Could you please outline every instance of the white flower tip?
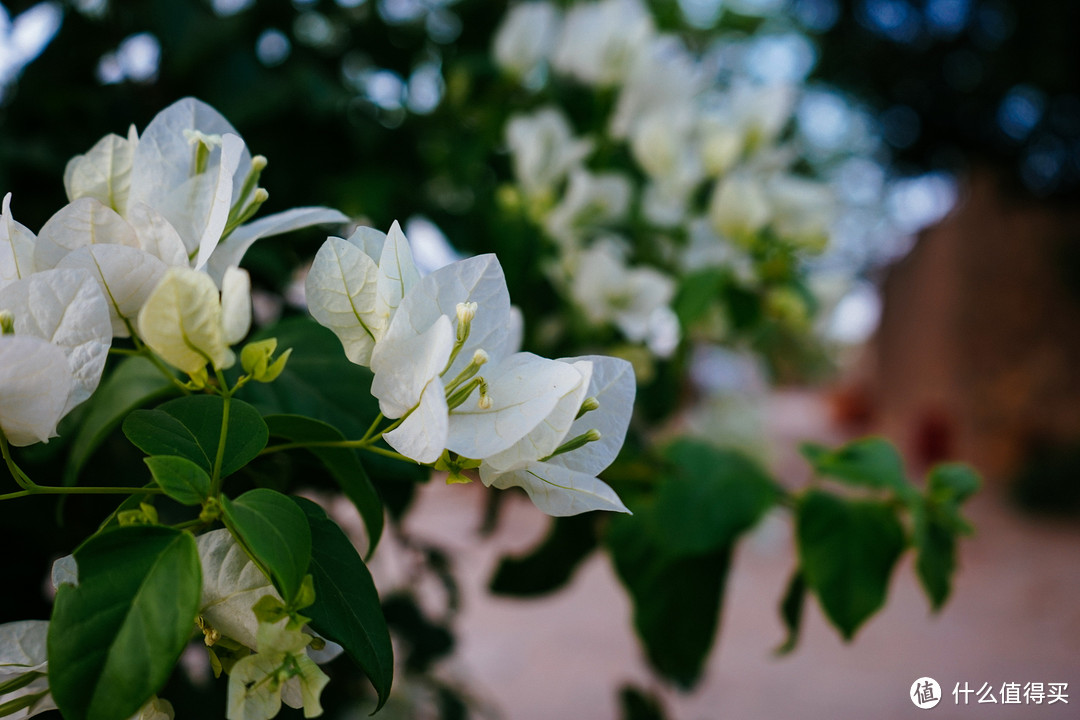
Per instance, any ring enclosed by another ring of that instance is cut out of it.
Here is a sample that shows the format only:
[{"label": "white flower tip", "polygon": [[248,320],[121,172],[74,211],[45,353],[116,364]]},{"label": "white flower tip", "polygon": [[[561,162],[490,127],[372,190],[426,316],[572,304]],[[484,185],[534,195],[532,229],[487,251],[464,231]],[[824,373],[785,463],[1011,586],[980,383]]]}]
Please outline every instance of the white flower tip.
[{"label": "white flower tip", "polygon": [[594,429],[590,429],[584,434],[584,438],[585,442],[594,442],[598,441],[602,438],[602,434],[598,430]]},{"label": "white flower tip", "polygon": [[251,165],[253,172],[260,172],[266,168],[268,161],[266,157],[262,155],[257,155],[252,158]]},{"label": "white flower tip", "polygon": [[183,130],[183,135],[190,145],[195,145],[200,143],[208,147],[222,146],[223,141],[221,134],[207,134],[200,131],[187,128]]},{"label": "white flower tip", "polygon": [[253,202],[258,203],[263,203],[268,199],[269,195],[267,191],[263,188],[257,188],[253,195]]},{"label": "white flower tip", "polygon": [[478,408],[482,410],[488,410],[492,408],[493,402],[490,396],[482,393],[478,400]]},{"label": "white flower tip", "polygon": [[463,302],[457,304],[456,309],[457,318],[459,323],[470,323],[474,318],[478,307],[476,302]]},{"label": "white flower tip", "polygon": [[488,353],[482,349],[477,349],[474,353],[472,360],[472,365],[481,366],[487,363],[490,359]]}]

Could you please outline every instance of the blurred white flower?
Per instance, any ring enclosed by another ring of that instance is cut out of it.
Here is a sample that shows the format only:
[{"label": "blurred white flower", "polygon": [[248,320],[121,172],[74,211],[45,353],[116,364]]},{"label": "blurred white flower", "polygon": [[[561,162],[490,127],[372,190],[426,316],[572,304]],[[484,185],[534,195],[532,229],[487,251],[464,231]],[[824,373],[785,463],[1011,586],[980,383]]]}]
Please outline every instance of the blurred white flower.
[{"label": "blurred white flower", "polygon": [[505,71],[518,77],[527,86],[536,86],[542,81],[547,62],[554,48],[560,25],[560,12],[551,2],[523,2],[513,6],[504,18],[496,32],[493,47],[493,54],[497,64]]},{"label": "blurred white flower", "polygon": [[546,231],[567,249],[574,249],[581,242],[583,231],[608,225],[623,219],[628,211],[633,190],[630,178],[620,173],[593,173],[582,168],[576,168],[571,172],[568,187],[558,205],[551,210],[544,223]]},{"label": "blurred white flower", "polygon": [[722,236],[748,244],[757,233],[767,225],[771,217],[771,210],[767,193],[763,183],[759,178],[748,173],[735,173],[718,182],[711,198],[708,212],[710,220],[715,231]]},{"label": "blurred white flower", "polygon": [[583,83],[605,87],[619,84],[627,75],[638,51],[655,32],[652,16],[641,0],[599,0],[575,5],[567,12],[552,61],[553,66],[562,73],[571,75]]},{"label": "blurred white flower", "polygon": [[548,106],[528,115],[513,115],[506,126],[506,142],[511,154],[511,161],[514,173],[527,198],[531,200],[550,203],[554,200],[556,186],[592,152],[593,144],[591,140],[575,138],[570,123],[559,109]]}]

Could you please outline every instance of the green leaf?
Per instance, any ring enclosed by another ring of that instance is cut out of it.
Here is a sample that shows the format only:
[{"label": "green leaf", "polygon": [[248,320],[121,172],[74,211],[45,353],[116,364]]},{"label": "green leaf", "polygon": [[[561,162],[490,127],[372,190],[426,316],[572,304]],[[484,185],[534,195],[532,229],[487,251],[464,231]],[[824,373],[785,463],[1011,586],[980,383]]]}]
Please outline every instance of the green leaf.
[{"label": "green leaf", "polygon": [[619,695],[622,714],[622,720],[662,720],[666,718],[661,702],[655,695],[649,694],[630,685],[621,688]]},{"label": "green leaf", "polygon": [[806,583],[816,594],[826,615],[846,639],[850,640],[862,623],[883,605],[891,572],[905,545],[904,533],[895,511],[887,504],[870,501],[851,501],[818,491],[809,491],[801,499],[796,510],[796,532],[800,561]]},{"label": "green leaf", "polygon": [[673,306],[682,326],[687,327],[706,314],[710,308],[720,299],[721,290],[724,284],[724,273],[714,267],[690,273],[682,278]]},{"label": "green leaf", "polygon": [[947,463],[934,466],[928,474],[927,497],[937,502],[949,502],[957,505],[965,501],[977,492],[981,486],[981,480],[978,474],[969,466],[959,463]]},{"label": "green leaf", "polygon": [[160,526],[121,527],[90,538],[74,552],[79,574],[79,585],[64,584],[58,589],[47,639],[50,689],[57,704],[67,720],[126,720],[166,683],[192,632],[199,607],[201,572],[194,538],[189,534]]},{"label": "green leaf", "polygon": [[[195,395],[172,400],[153,410],[138,410],[130,414],[124,422],[123,429],[130,441],[149,455],[168,455],[184,457],[212,474],[220,440],[225,399],[215,395]],[[227,477],[254,459],[265,446],[268,438],[268,430],[259,412],[249,404],[234,398],[229,402],[229,419],[220,477]]]},{"label": "green leaf", "polygon": [[669,464],[670,475],[664,478],[658,493],[653,518],[657,524],[656,535],[676,554],[695,555],[720,550],[733,544],[739,535],[754,526],[779,497],[779,490],[770,477],[754,462],[741,453],[721,449],[693,440],[681,439],[667,448],[664,455]]},{"label": "green leaf", "polygon": [[797,569],[792,575],[780,607],[781,617],[787,630],[787,636],[785,640],[774,652],[778,655],[786,655],[794,650],[798,641],[806,592],[806,585],[802,573]]},{"label": "green leaf", "polygon": [[[369,537],[368,557],[373,553],[381,536],[384,524],[383,505],[355,450],[350,448],[310,447],[307,450],[320,460],[356,507],[364,521]],[[285,439],[294,442],[344,441],[345,436],[333,426],[311,418],[293,415],[273,415],[265,418],[271,436]]]},{"label": "green leaf", "polygon": [[286,496],[273,490],[258,488],[247,492],[233,500],[222,497],[225,524],[237,540],[273,582],[288,606],[295,598],[307,573],[311,559],[312,535],[305,514]]},{"label": "green leaf", "polygon": [[349,539],[318,505],[303,498],[293,497],[293,501],[306,516],[311,528],[313,550],[310,571],[314,581],[316,601],[307,611],[313,628],[326,637],[340,644],[369,677],[379,697],[377,711],[387,701],[393,678],[393,653],[389,632],[376,589],[366,566]]},{"label": "green leaf", "polygon": [[502,559],[490,584],[490,590],[496,594],[524,597],[536,596],[555,591],[567,582],[576,568],[597,546],[596,520],[591,513],[573,516],[553,518],[549,532],[540,545],[523,556],[506,557]]},{"label": "green leaf", "polygon": [[93,453],[128,413],[152,401],[174,393],[177,388],[148,359],[132,356],[122,361],[101,385],[88,402],[88,408],[78,427],[64,471],[64,484],[69,486],[75,484],[82,469]]},{"label": "green leaf", "polygon": [[310,318],[292,318],[258,332],[251,341],[275,337],[280,351],[293,348],[288,363],[278,378],[270,384],[248,383],[239,394],[260,409],[266,415],[288,414],[317,419],[339,429],[348,437],[360,438],[379,411],[378,404],[370,392],[372,372],[348,361],[336,336]]},{"label": "green leaf", "polygon": [[934,611],[940,610],[951,592],[951,579],[955,569],[955,551],[956,541],[954,530],[940,517],[940,510],[928,505],[913,509],[913,538],[917,553],[916,560],[916,572]]},{"label": "green leaf", "polygon": [[633,508],[636,515],[611,517],[607,541],[618,576],[629,592],[634,606],[634,624],[652,666],[663,676],[688,689],[698,681],[714,639],[731,554],[730,547],[698,556],[675,556],[651,531],[650,508]]},{"label": "green leaf", "polygon": [[857,440],[834,450],[811,444],[802,445],[801,451],[817,473],[837,479],[849,484],[877,489],[892,489],[905,498],[909,498],[914,491],[906,478],[902,459],[894,446],[887,440],[876,436]]},{"label": "green leaf", "polygon": [[154,479],[164,490],[166,495],[184,505],[201,505],[210,494],[211,486],[211,478],[203,468],[186,458],[177,456],[152,456],[144,459]]}]

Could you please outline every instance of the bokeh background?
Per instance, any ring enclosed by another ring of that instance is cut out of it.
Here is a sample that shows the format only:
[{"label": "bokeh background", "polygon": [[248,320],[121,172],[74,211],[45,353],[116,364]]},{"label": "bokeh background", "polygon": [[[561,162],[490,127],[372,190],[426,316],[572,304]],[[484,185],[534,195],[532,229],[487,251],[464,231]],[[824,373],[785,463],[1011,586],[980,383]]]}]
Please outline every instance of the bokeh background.
[{"label": "bokeh background", "polygon": [[[828,352],[795,367],[725,350],[704,354],[693,366],[708,411],[679,420],[707,434],[754,450],[792,488],[809,476],[793,449],[800,440],[838,441],[873,432],[895,441],[914,476],[944,458],[972,462],[986,481],[969,514],[978,532],[962,542],[955,593],[941,613],[931,616],[909,566],[896,572],[886,608],[846,645],[810,606],[799,648],[784,659],[771,654],[784,637],[776,606],[791,566],[790,524],[768,516],[734,556],[718,639],[701,684],[686,694],[649,674],[630,627],[630,608],[606,557],[594,554],[575,571],[566,589],[539,600],[493,596],[486,587],[501,556],[525,551],[543,536],[548,521],[515,495],[496,514],[483,488],[427,484],[417,493],[398,540],[381,549],[372,566],[410,660],[386,717],[656,717],[618,692],[627,683],[655,699],[670,718],[907,717],[920,711],[904,698],[916,677],[935,676],[948,694],[934,711],[940,717],[1072,717],[1080,700],[1080,262],[1080,4],[1045,0],[656,0],[650,4],[659,24],[721,54],[736,46],[740,71],[758,80],[793,82],[805,89],[792,119],[810,155],[866,144],[865,152],[835,176],[835,186],[854,207],[869,193],[874,200],[833,228],[833,248],[815,261],[814,273],[844,279],[816,322]],[[125,133],[180,97],[196,95],[221,111],[271,164],[262,179],[275,209],[325,203],[384,230],[396,218],[432,265],[451,255],[494,250],[502,257],[513,296],[530,318],[552,301],[532,251],[498,212],[500,187],[509,173],[498,71],[490,57],[492,36],[508,5],[480,0],[213,0],[81,0],[74,2],[4,2],[0,9],[0,192],[13,191],[17,220],[37,230],[64,201],[63,165],[108,132]],[[69,552],[80,523],[46,532],[55,505],[31,502],[4,512],[5,586],[35,587],[50,558]],[[262,242],[246,257],[268,319],[283,310],[280,299],[324,238],[313,231]],[[1069,682],[1070,704],[1001,707],[954,705],[954,684]],[[324,704],[335,717],[361,717],[365,690],[340,667]],[[168,695],[181,717],[206,717],[198,664]],[[47,597],[4,592],[0,621],[48,615]],[[428,570],[416,578],[417,556]]]}]

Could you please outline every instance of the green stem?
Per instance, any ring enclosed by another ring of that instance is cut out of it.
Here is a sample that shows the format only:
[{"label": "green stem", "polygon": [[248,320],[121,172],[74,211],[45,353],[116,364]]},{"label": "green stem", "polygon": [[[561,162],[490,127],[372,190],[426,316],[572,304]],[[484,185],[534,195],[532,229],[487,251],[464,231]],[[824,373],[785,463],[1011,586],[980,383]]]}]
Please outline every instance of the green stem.
[{"label": "green stem", "polygon": [[232,393],[229,388],[227,381],[220,369],[215,368],[215,372],[221,390],[223,401],[223,413],[218,445],[211,478],[211,496],[215,497],[221,493],[222,480],[221,473],[228,433],[228,425],[231,399]]},{"label": "green stem", "polygon": [[132,330],[131,333],[131,338],[137,349],[129,354],[145,357],[168,379],[185,395],[191,395],[191,390],[184,383],[177,379],[173,371],[147,346],[146,346]]},{"label": "green stem", "polygon": [[384,418],[384,416],[380,411],[375,418],[362,438],[361,441],[367,441],[372,439],[375,435],[376,430],[378,426]]},{"label": "green stem", "polygon": [[36,486],[16,464],[10,452],[10,448],[5,434],[0,428],[0,452],[13,478],[19,486],[25,490],[29,490]]},{"label": "green stem", "polygon": [[259,454],[263,455],[296,449],[325,448],[346,448],[362,450],[415,464],[414,460],[394,451],[376,447],[372,444],[377,438],[369,440],[310,441],[292,442],[266,447]]}]

